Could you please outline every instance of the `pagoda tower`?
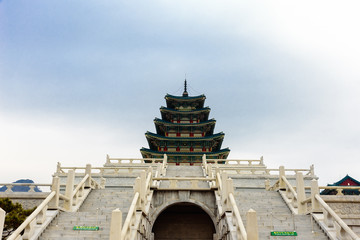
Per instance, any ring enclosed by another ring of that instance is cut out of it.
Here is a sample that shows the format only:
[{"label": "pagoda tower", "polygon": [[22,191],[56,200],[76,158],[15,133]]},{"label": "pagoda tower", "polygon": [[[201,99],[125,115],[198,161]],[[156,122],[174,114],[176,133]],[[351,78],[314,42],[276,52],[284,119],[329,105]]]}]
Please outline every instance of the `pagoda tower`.
[{"label": "pagoda tower", "polygon": [[221,147],[225,134],[221,132],[214,134],[216,119],[209,119],[210,107],[204,107],[205,95],[193,96],[189,96],[187,89],[187,83],[185,79],[183,96],[176,96],[168,94],[165,96],[166,102],[166,107],[160,107],[161,119],[157,118],[154,119],[156,130],[156,134],[148,131],[145,135],[150,148],[143,148],[140,150],[143,158],[162,158],[164,154],[167,154],[169,163],[190,163],[190,165],[201,162],[204,154],[209,158],[216,159],[226,159],[231,149],[221,149]]}]

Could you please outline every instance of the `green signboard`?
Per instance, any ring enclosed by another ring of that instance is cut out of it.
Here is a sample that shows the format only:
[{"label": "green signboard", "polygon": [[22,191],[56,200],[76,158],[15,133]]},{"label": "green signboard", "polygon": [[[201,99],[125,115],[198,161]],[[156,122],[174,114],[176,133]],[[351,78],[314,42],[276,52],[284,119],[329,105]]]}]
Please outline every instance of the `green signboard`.
[{"label": "green signboard", "polygon": [[289,231],[273,231],[272,233],[271,231],[271,236],[297,236],[297,232]]},{"label": "green signboard", "polygon": [[99,229],[99,227],[97,226],[75,226],[74,225],[73,230],[77,230],[92,231],[98,231]]}]

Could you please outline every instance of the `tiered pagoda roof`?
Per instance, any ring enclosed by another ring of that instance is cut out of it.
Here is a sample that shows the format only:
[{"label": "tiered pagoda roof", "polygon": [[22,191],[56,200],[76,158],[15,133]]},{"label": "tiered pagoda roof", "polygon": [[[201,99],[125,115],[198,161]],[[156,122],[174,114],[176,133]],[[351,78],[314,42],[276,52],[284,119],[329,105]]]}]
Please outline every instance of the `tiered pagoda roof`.
[{"label": "tiered pagoda roof", "polygon": [[162,119],[155,118],[154,122],[157,134],[149,132],[145,134],[150,148],[141,148],[141,153],[144,158],[162,158],[164,154],[168,154],[168,162],[181,163],[194,163],[201,162],[202,155],[206,154],[207,158],[222,159],[226,159],[230,151],[228,148],[221,149],[224,136],[222,132],[214,134],[214,130],[216,122],[216,119],[209,119],[210,107],[204,107],[205,95],[193,96],[188,96],[186,81],[185,79],[185,88],[182,96],[176,96],[168,94],[165,96],[166,102],[166,107],[161,107],[160,110]]}]

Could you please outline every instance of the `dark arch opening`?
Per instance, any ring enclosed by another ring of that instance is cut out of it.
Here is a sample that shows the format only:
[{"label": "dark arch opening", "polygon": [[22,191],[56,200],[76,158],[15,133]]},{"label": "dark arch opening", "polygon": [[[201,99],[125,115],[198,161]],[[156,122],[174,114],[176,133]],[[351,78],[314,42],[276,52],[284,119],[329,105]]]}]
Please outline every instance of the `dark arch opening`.
[{"label": "dark arch opening", "polygon": [[213,240],[213,234],[215,234],[215,228],[213,222],[208,214],[202,209],[198,206],[194,204],[190,203],[179,203],[170,206],[163,211],[157,218],[153,226],[152,231],[154,234],[155,240],[188,240],[192,239],[203,240]]}]

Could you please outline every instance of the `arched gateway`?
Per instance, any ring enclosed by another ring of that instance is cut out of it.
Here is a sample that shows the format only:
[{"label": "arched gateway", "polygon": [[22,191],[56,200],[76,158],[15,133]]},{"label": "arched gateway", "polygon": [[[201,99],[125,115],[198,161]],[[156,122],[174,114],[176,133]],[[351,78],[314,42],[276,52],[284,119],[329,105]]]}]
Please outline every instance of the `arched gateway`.
[{"label": "arched gateway", "polygon": [[204,211],[200,206],[193,203],[185,202],[173,204],[163,210],[157,217],[154,223],[152,228],[152,232],[155,240],[166,240],[171,239],[182,240],[189,239],[208,240],[212,240],[215,233],[216,233],[215,228],[213,221],[207,212]]}]

